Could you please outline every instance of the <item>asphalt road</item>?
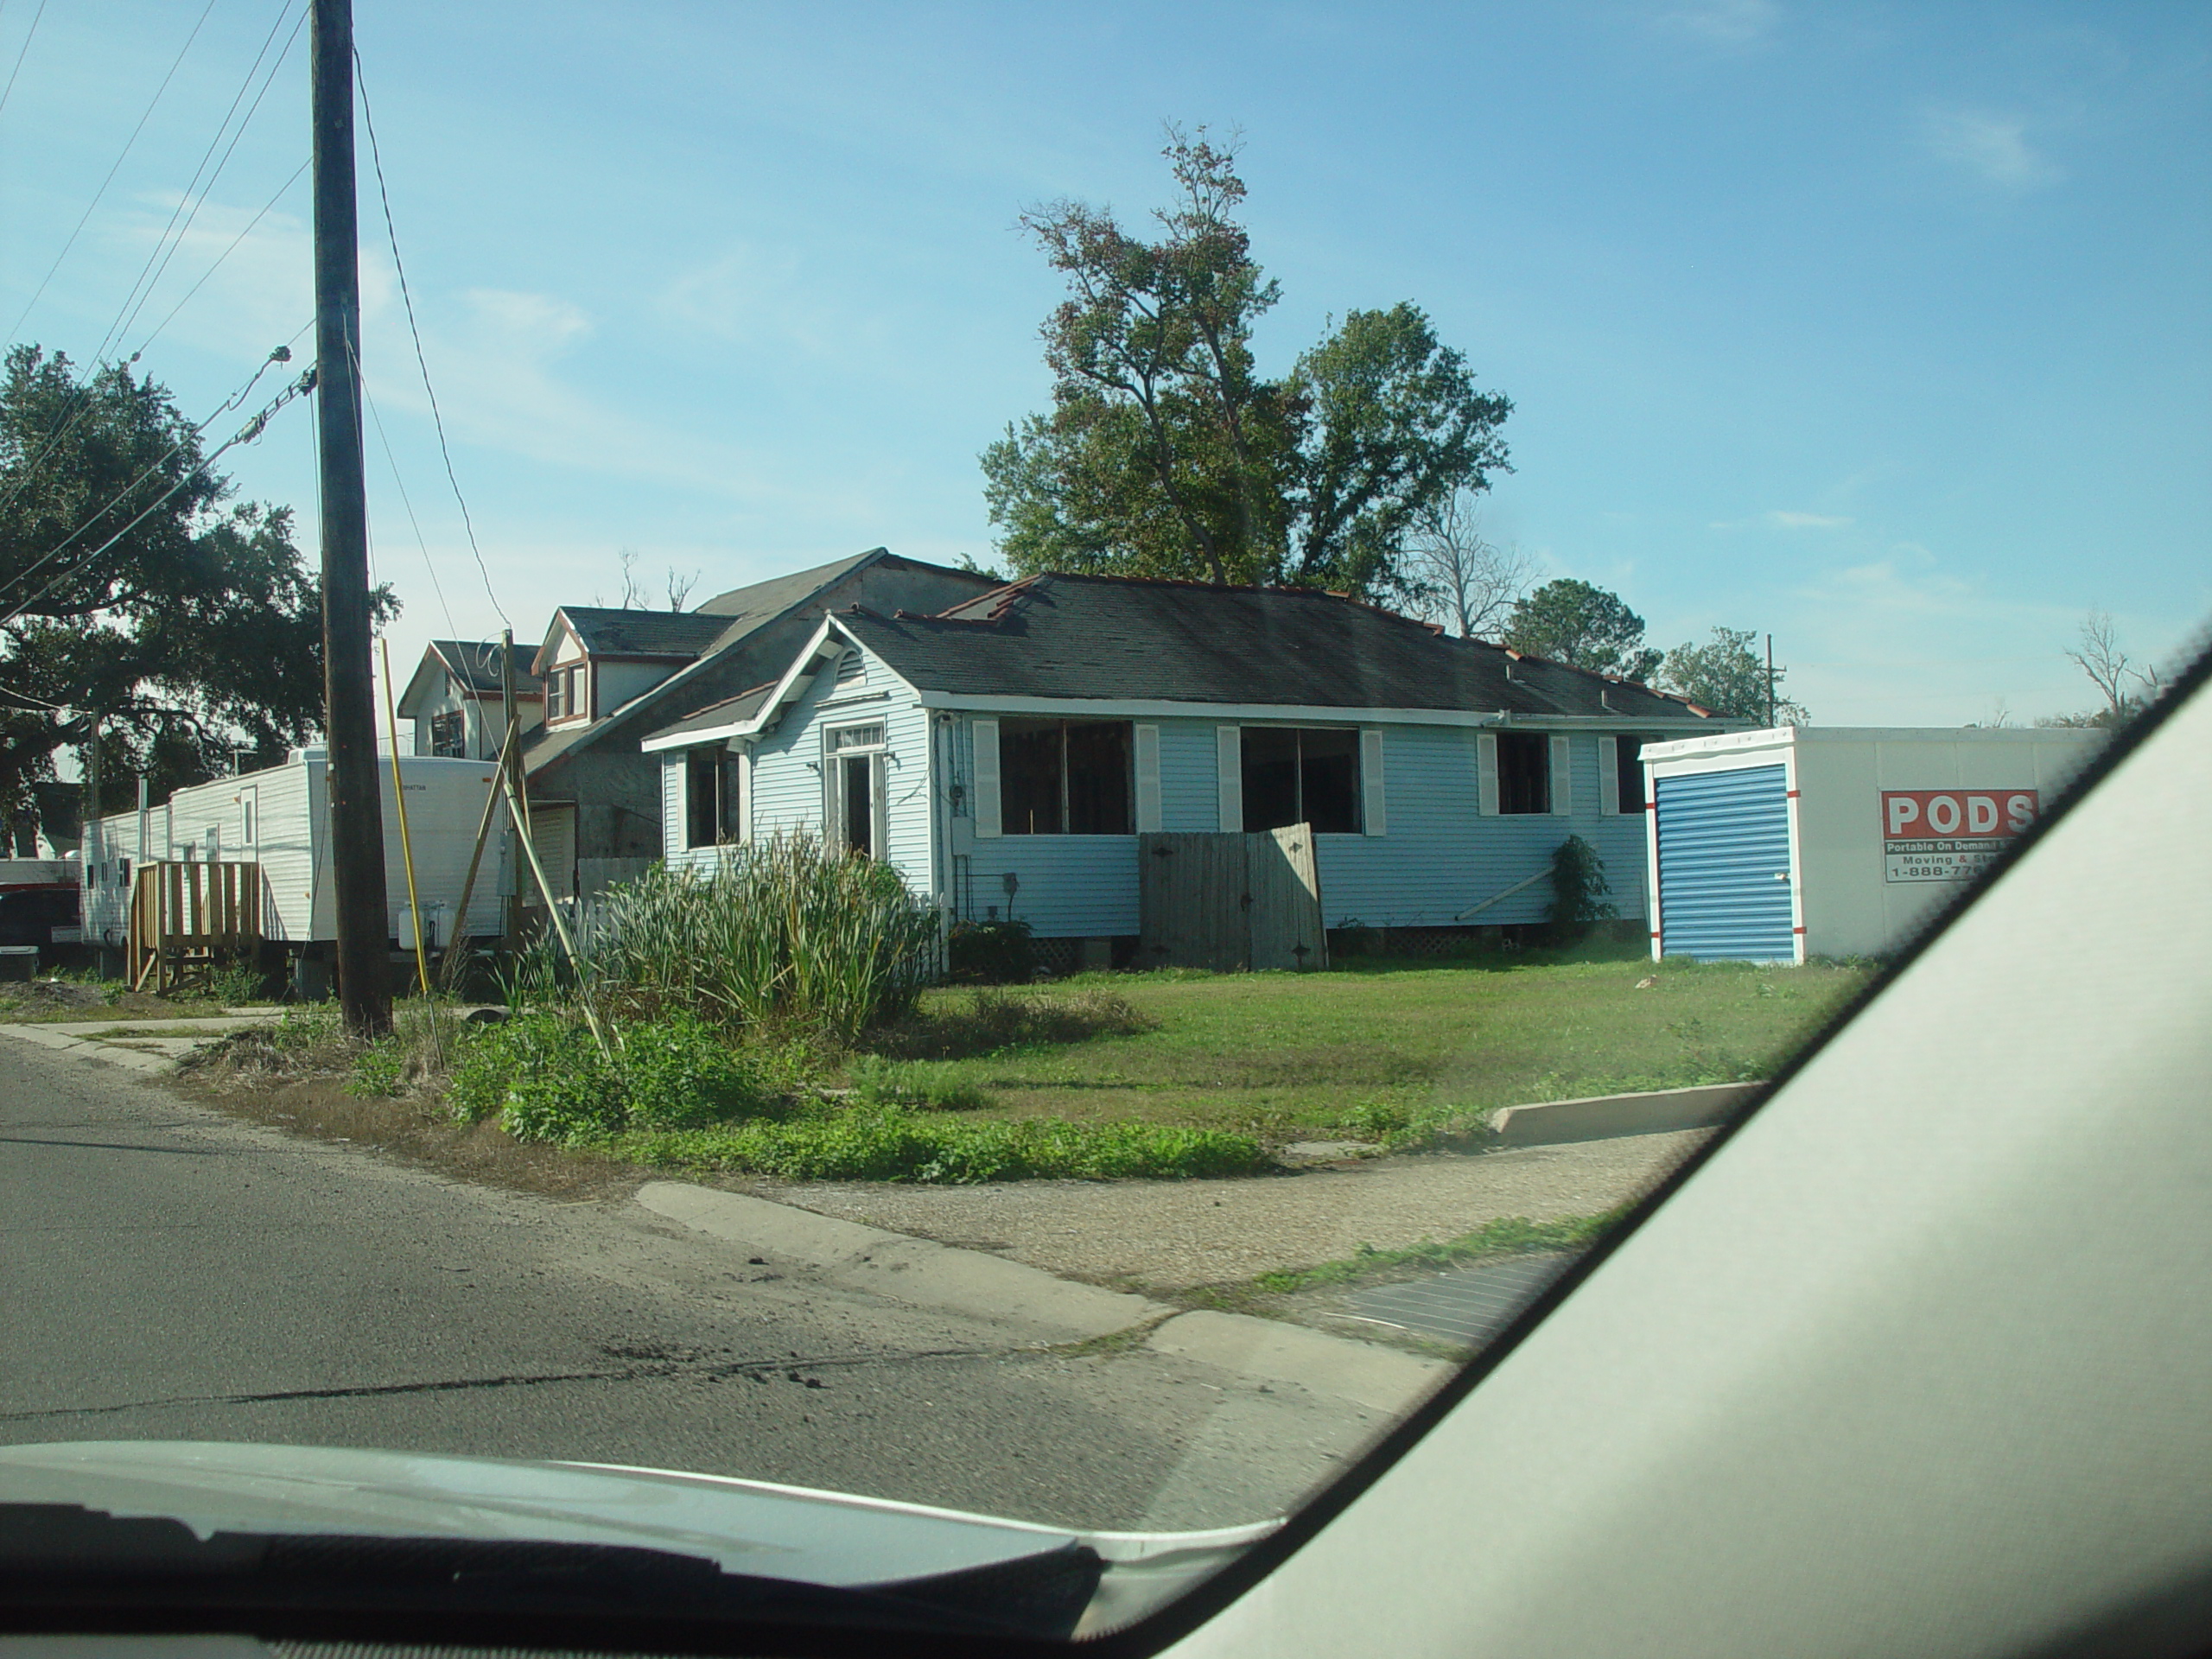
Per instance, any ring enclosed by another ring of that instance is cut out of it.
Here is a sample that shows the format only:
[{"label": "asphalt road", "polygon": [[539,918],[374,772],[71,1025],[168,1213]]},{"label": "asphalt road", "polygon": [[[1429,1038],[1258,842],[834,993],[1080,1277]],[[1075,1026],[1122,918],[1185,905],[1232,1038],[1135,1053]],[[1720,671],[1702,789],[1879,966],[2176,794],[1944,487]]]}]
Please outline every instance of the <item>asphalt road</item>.
[{"label": "asphalt road", "polygon": [[1222,1525],[1281,1513],[1383,1426],[1374,1413],[1150,1352],[1039,1351],[983,1320],[902,1307],[773,1271],[625,1200],[572,1204],[461,1184],[345,1146],[290,1138],[182,1101],[152,1083],[8,1043],[0,1058],[0,1440],[243,1440],[608,1462],[766,1478],[1081,1527],[1173,1528]]}]

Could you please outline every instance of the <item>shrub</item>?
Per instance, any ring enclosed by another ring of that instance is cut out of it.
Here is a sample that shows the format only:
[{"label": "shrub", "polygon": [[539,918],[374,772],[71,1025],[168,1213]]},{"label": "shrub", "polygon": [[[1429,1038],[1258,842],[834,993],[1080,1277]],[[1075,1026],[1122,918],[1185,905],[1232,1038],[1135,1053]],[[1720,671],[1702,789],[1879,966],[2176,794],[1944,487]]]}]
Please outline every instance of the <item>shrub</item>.
[{"label": "shrub", "polygon": [[611,1062],[582,1022],[560,1012],[521,1013],[502,1025],[480,1028],[465,1040],[453,1071],[447,1097],[452,1115],[467,1122],[495,1116],[517,1139],[593,1145],[630,1129],[694,1128],[740,1116],[782,1110],[791,1085],[787,1064],[733,1047],[720,1032],[688,1013],[622,1029]]},{"label": "shrub", "polygon": [[1592,845],[1578,835],[1571,835],[1554,851],[1549,874],[1555,899],[1547,912],[1554,941],[1570,944],[1584,937],[1595,923],[1618,918],[1618,911],[1605,896],[1611,891],[1602,860]]},{"label": "shrub", "polygon": [[622,1154],[646,1164],[762,1174],[798,1180],[869,1180],[968,1184],[1026,1179],[1186,1179],[1251,1174],[1272,1166],[1255,1138],[1238,1133],[1140,1123],[1088,1124],[1044,1119],[982,1122],[893,1108],[858,1108],[825,1118],[785,1122],[753,1122],[709,1129],[631,1135],[618,1144]]},{"label": "shrub", "polygon": [[1031,925],[1024,919],[963,921],[953,923],[946,940],[948,976],[957,982],[977,983],[1027,983],[1036,976]]},{"label": "shrub", "polygon": [[727,1028],[786,1023],[842,1046],[906,1014],[938,963],[938,917],[910,891],[896,870],[880,861],[842,854],[804,834],[776,836],[732,850],[708,874],[660,866],[612,891],[579,919],[578,943],[588,979],[607,993],[640,993]]}]

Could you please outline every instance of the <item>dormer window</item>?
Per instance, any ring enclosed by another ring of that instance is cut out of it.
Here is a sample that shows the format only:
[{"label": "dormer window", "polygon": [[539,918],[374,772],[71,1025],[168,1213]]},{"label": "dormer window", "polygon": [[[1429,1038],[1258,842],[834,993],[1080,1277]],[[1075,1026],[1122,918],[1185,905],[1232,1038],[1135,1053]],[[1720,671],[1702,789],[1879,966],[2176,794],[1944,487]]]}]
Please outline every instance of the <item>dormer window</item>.
[{"label": "dormer window", "polygon": [[576,664],[551,670],[546,679],[546,708],[548,722],[589,714],[586,664]]}]

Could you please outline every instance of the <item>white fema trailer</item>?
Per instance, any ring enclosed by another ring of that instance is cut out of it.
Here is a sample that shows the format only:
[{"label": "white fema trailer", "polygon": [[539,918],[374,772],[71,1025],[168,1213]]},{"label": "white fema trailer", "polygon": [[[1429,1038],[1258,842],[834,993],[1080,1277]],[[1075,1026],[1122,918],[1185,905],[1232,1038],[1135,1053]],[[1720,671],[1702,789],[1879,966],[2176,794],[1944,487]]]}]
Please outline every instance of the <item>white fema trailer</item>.
[{"label": "white fema trailer", "polygon": [[2104,732],[2044,728],[1834,728],[1787,727],[1646,744],[1647,858],[1652,956],[1801,963],[1815,957],[1883,956],[1894,950],[2046,809],[2105,738]]},{"label": "white fema trailer", "polygon": [[[320,991],[336,933],[324,748],[296,749],[283,765],[176,790],[165,804],[105,817],[88,828],[83,853],[85,939],[111,951],[124,945],[133,869],[161,861],[246,862],[258,866],[262,902],[260,935],[266,946],[291,957],[303,989]],[[497,936],[503,926],[503,897],[513,889],[504,806],[499,809],[463,922],[456,915],[476,836],[497,772],[493,762],[474,760],[408,756],[401,760],[416,890],[423,908],[424,944],[442,950],[456,937]],[[411,951],[415,939],[389,756],[379,756],[389,933],[394,950]]]}]

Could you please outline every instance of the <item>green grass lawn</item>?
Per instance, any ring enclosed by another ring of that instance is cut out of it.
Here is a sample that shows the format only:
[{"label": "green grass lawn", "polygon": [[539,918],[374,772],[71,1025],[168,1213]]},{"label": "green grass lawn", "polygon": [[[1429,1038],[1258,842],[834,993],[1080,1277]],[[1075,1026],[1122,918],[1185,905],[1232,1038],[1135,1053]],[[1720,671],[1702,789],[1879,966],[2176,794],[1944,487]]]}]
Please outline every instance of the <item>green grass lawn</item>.
[{"label": "green grass lawn", "polygon": [[[1747,1079],[1764,1076],[1869,977],[1865,967],[1664,963],[1642,958],[1559,962],[1359,962],[1329,973],[1214,975],[1189,972],[1080,976],[1027,994],[1044,1000],[1115,993],[1154,1024],[1151,1030],[999,1050],[976,1058],[915,1063],[906,1071],[938,1088],[981,1094],[976,1116],[1151,1122],[1251,1131],[1274,1141],[1323,1131],[1370,1140],[1407,1127],[1438,1126],[1503,1105],[1578,1096]],[[956,1019],[968,992],[931,991],[923,1012]]]}]

